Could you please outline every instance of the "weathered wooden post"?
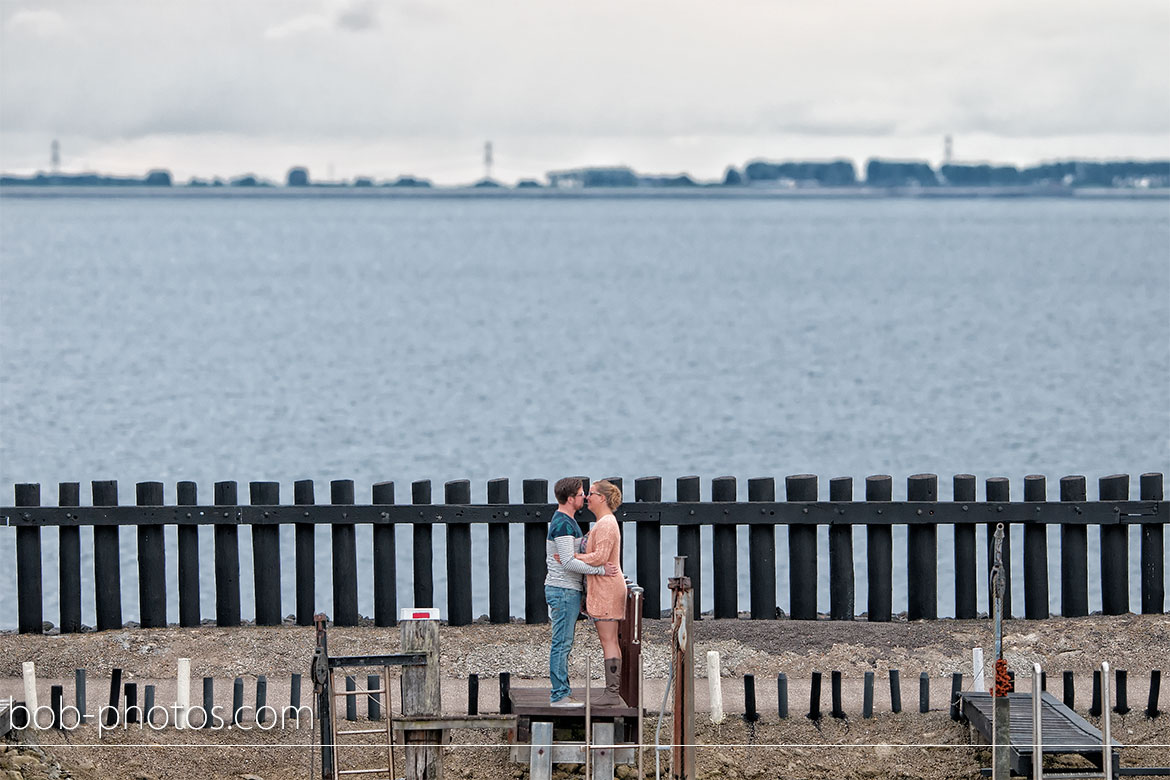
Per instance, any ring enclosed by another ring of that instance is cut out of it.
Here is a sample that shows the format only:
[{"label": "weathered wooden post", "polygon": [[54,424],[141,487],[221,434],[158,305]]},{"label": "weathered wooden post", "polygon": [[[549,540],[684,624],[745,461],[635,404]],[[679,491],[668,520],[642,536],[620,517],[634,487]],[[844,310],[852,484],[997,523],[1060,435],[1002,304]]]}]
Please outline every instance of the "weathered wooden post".
[{"label": "weathered wooden post", "polygon": [[[358,622],[356,531],[354,523],[333,523],[331,528],[332,536],[333,607],[334,611],[334,626],[356,626]],[[332,505],[353,505],[355,500],[354,482],[350,480],[333,480],[330,484],[331,501]]]},{"label": "weathered wooden post", "polygon": [[674,689],[671,776],[672,780],[695,780],[693,634],[691,624],[693,611],[689,578],[684,576],[685,556],[675,556],[675,576],[668,580],[668,586],[672,593],[672,643],[671,647],[676,680]]},{"label": "weathered wooden post", "polygon": [[[397,624],[396,553],[395,525],[388,522],[376,522],[373,527],[374,587],[374,620],[377,627],[390,626]],[[392,505],[394,501],[394,482],[377,482],[372,488],[372,503],[378,505]]]},{"label": "weathered wooden post", "polygon": [[[955,618],[960,619],[971,619],[977,616],[976,538],[975,523],[963,523],[954,525],[954,566]],[[967,510],[966,504],[976,502],[976,477],[967,473],[953,476],[953,500],[964,505],[963,510]]]},{"label": "weathered wooden post", "polygon": [[[488,524],[488,577],[489,599],[489,621],[494,624],[506,624],[510,622],[510,581],[509,550],[510,546],[508,513],[504,512],[504,522],[493,522]],[[505,478],[489,480],[487,487],[487,504],[509,504],[509,480]]]},{"label": "weathered wooden post", "polygon": [[991,582],[992,586],[995,646],[995,675],[993,691],[993,759],[992,774],[993,780],[1008,780],[1011,772],[1010,751],[1010,707],[1008,695],[1011,687],[1003,654],[1003,623],[1006,580],[1004,573],[1003,546],[1005,533],[1004,524],[998,523],[993,538],[993,562]]},{"label": "weathered wooden post", "polygon": [[[17,526],[17,568],[16,572],[18,601],[18,625],[20,633],[41,633],[43,629],[41,539],[40,526]],[[16,507],[34,507],[40,505],[40,484],[16,484]]]},{"label": "weathered wooden post", "polygon": [[[867,578],[868,584],[867,619],[872,622],[890,622],[892,615],[892,526],[885,523],[870,522],[867,526]],[[892,478],[888,475],[874,475],[866,477],[866,502],[886,502],[892,500]]]},{"label": "weathered wooden post", "polygon": [[[81,631],[81,572],[80,527],[75,525],[69,526],[62,525],[58,527],[59,535],[59,626],[61,634]],[[58,505],[64,507],[73,507],[80,506],[80,483],[59,483],[59,492]]]},{"label": "weathered wooden post", "polygon": [[[254,586],[256,625],[280,625],[282,620],[281,599],[281,571],[279,526],[271,521],[251,524],[253,551]],[[274,506],[279,505],[279,482],[255,481],[250,483],[250,501],[253,506],[269,505]]]},{"label": "weathered wooden post", "polygon": [[[295,532],[295,612],[297,625],[305,626],[314,624],[315,606],[315,525],[310,522],[299,522],[294,524]],[[313,479],[294,481],[294,504],[298,506],[311,505],[315,504],[315,492]],[[308,511],[302,516],[308,519]]]},{"label": "weathered wooden post", "polygon": [[[813,523],[793,523],[788,526],[789,546],[790,618],[803,620],[817,620],[817,526]],[[816,475],[803,474],[787,476],[785,480],[787,500],[791,502],[815,502],[818,494],[818,481]]]},{"label": "weathered wooden post", "polygon": [[[404,666],[402,672],[402,717],[438,717],[441,713],[441,700],[439,654],[439,629],[437,620],[405,620],[400,622],[401,647],[402,653],[426,653],[428,662],[422,666]],[[406,772],[406,780],[442,780],[443,766],[440,743],[445,735],[441,729],[406,729],[404,733]]]},{"label": "weathered wooden post", "polygon": [[[140,623],[143,628],[165,627],[167,623],[166,606],[166,562],[163,525],[156,523],[144,523],[137,526]],[[164,502],[164,485],[160,482],[141,482],[136,484],[136,505],[141,506],[162,506]]]},{"label": "weathered wooden post", "polygon": [[[714,581],[714,618],[738,618],[738,589],[737,534],[735,523],[722,521],[714,523],[712,539],[714,571],[720,572]],[[731,475],[712,479],[712,502],[736,502],[736,478]]]},{"label": "weathered wooden post", "polygon": [[[241,617],[238,530],[238,513],[225,509],[218,513],[214,530],[214,558],[216,601],[216,622],[218,626],[239,626]],[[221,481],[214,484],[214,502],[216,506],[232,507],[238,503],[238,487],[235,481]]]},{"label": "weathered wooden post", "polygon": [[[749,554],[750,612],[752,620],[775,619],[777,610],[776,583],[776,527],[774,523],[753,523],[748,527],[749,541]],[[775,479],[769,478],[752,478],[748,480],[748,501],[775,502]]]},{"label": "weathered wooden post", "polygon": [[[693,616],[695,620],[701,620],[702,585],[701,576],[701,558],[702,554],[701,537],[701,526],[696,524],[678,526],[677,554],[685,558],[685,575],[690,579],[693,608]],[[697,503],[701,500],[699,476],[687,476],[676,478],[676,501]]]},{"label": "weathered wooden post", "polygon": [[[908,620],[937,619],[937,524],[929,522],[910,523],[907,530],[908,608]],[[937,474],[914,474],[907,479],[908,500],[930,502],[937,501]]]},{"label": "weathered wooden post", "polygon": [[[177,576],[179,601],[179,624],[184,627],[198,627],[201,622],[201,612],[199,588],[199,527],[196,523],[180,524],[177,529],[178,547]],[[198,504],[197,485],[194,481],[179,481],[177,485],[177,506],[193,506]]]},{"label": "weathered wooden post", "polygon": [[[849,524],[834,523],[829,526],[829,565],[830,617],[834,620],[854,620],[855,589],[853,541],[853,526]],[[853,499],[853,477],[837,477],[830,480],[830,501],[839,502],[847,502]]]}]

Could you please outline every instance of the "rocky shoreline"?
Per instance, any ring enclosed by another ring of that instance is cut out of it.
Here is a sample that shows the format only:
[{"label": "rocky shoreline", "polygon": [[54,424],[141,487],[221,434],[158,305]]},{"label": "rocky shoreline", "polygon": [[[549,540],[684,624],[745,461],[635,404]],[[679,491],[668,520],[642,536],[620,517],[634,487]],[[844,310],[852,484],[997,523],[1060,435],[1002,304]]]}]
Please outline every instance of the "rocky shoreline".
[{"label": "rocky shoreline", "polygon": [[[972,743],[966,726],[952,721],[947,712],[950,674],[964,673],[964,688],[971,688],[971,647],[982,647],[990,659],[992,637],[987,621],[869,622],[705,620],[695,623],[696,677],[705,678],[707,650],[720,652],[726,721],[711,723],[706,682],[696,683],[698,777],[783,778],[975,777],[990,761],[986,748]],[[111,669],[122,668],[125,680],[157,686],[159,703],[172,701],[177,658],[190,657],[193,678],[214,677],[218,697],[231,697],[231,680],[243,677],[250,701],[256,677],[267,676],[270,703],[287,704],[289,674],[306,671],[315,639],[311,628],[277,627],[132,629],[58,636],[0,634],[0,698],[22,698],[21,663],[34,661],[43,703],[48,701],[48,685],[61,683],[71,698],[74,668],[87,668],[91,711],[106,695]],[[71,731],[26,731],[0,742],[0,777],[173,780],[312,777],[320,773],[315,734],[307,728],[195,730],[131,728],[103,732],[90,724]],[[1102,659],[1129,672],[1129,714],[1112,716],[1125,765],[1170,765],[1170,716],[1145,717],[1149,672],[1164,667],[1170,645],[1170,615],[1097,616],[1006,622],[1005,657],[1021,678],[1029,677],[1032,662],[1041,663],[1053,681],[1065,669],[1076,673],[1078,712],[1084,715],[1090,698],[1092,671]],[[480,712],[497,711],[495,676],[508,671],[514,685],[546,686],[548,626],[508,625],[442,626],[440,634],[445,713],[466,712],[468,673],[481,677]],[[527,768],[510,762],[503,733],[453,732],[447,776],[469,780],[527,777]],[[669,623],[647,620],[643,648],[647,716],[644,744],[652,745],[669,666]],[[396,628],[330,628],[330,651],[335,655],[398,651]],[[600,658],[595,635],[582,623],[571,662],[571,676],[582,685],[590,655]],[[835,669],[844,677],[844,718],[829,718],[828,676]],[[860,682],[867,671],[879,679],[874,718],[860,716]],[[815,671],[824,673],[824,718],[809,720],[809,681]],[[758,721],[744,721],[742,678],[750,673],[758,683]],[[904,710],[892,713],[885,685],[891,668],[902,671]],[[785,673],[791,700],[789,718],[778,718],[775,677]],[[931,678],[930,713],[917,712],[918,678],[923,671]],[[654,749],[643,754],[648,777],[654,777]],[[311,701],[311,688],[306,674],[301,701]],[[669,743],[670,718],[664,719],[661,739]]]}]

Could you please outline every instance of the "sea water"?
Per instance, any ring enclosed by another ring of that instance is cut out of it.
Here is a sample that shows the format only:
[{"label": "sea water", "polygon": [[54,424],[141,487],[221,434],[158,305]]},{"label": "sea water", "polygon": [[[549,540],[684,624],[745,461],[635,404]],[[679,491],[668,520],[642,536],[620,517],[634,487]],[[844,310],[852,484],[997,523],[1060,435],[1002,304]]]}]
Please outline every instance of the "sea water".
[{"label": "sea water", "polygon": [[[373,482],[395,480],[399,502],[408,500],[411,480],[432,479],[437,503],[445,480],[471,478],[473,501],[485,501],[487,479],[509,476],[515,502],[524,478],[662,476],[664,499],[672,500],[676,476],[701,475],[705,499],[712,476],[737,475],[741,500],[749,477],[784,475],[818,473],[823,499],[831,476],[854,476],[854,498],[863,499],[865,475],[891,474],[897,500],[910,473],[937,472],[944,500],[954,473],[1009,477],[1017,501],[1025,474],[1046,474],[1053,501],[1063,475],[1098,476],[1129,472],[1133,498],[1141,471],[1170,471],[1170,205],[1165,201],[1047,199],[857,200],[588,199],[106,198],[0,199],[0,503],[12,505],[14,482],[40,482],[44,504],[56,504],[56,483],[93,480],[118,479],[121,503],[132,503],[135,481],[161,480],[172,504],[177,480],[197,480],[201,503],[210,503],[215,480],[260,481],[278,481],[286,504],[296,479],[316,479],[318,502],[327,501],[329,479],[354,479],[358,502],[368,502]],[[0,531],[0,628],[15,624],[15,532]],[[139,615],[135,534],[121,530],[124,619]],[[939,529],[939,615],[954,614],[951,528]],[[57,533],[43,532],[45,619],[57,621]],[[371,528],[358,528],[359,611],[372,615]],[[474,614],[487,612],[486,530],[473,528]],[[317,529],[317,608],[332,612],[328,528]],[[211,530],[201,530],[202,612],[215,614]],[[410,531],[398,527],[398,603],[412,601]],[[91,529],[82,529],[83,622],[94,623]],[[512,614],[523,614],[522,538],[518,527],[511,538]],[[292,531],[283,528],[283,614],[294,611]],[[242,607],[253,614],[250,533],[240,533]],[[905,609],[904,528],[896,528],[894,610]],[[177,620],[175,528],[167,528],[169,620]],[[778,603],[788,607],[787,534],[777,530]],[[1090,608],[1100,608],[1097,528],[1090,528]],[[857,610],[866,608],[864,530],[856,529]],[[435,530],[436,604],[445,608],[444,533]],[[1050,528],[1051,603],[1059,609],[1059,532]],[[820,529],[819,607],[828,609],[827,531]],[[1131,607],[1139,604],[1137,529],[1131,534]],[[741,528],[740,607],[748,607],[746,531]],[[671,571],[675,536],[663,530],[663,572]],[[712,574],[707,554],[702,606],[711,608]],[[1022,541],[1013,544],[1015,578],[1022,582]],[[987,609],[981,539],[979,604]],[[627,545],[627,573],[636,579],[632,544]]]}]

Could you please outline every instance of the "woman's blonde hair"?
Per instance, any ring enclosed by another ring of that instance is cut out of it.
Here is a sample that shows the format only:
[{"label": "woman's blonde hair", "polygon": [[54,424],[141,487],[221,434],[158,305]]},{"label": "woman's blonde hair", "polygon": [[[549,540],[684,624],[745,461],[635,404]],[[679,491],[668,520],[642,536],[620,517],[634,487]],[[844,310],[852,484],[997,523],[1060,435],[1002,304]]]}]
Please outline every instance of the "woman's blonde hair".
[{"label": "woman's blonde hair", "polygon": [[593,488],[604,496],[608,507],[611,512],[615,512],[620,506],[622,502],[622,495],[621,491],[617,486],[606,480],[602,480],[597,482],[593,483]]}]

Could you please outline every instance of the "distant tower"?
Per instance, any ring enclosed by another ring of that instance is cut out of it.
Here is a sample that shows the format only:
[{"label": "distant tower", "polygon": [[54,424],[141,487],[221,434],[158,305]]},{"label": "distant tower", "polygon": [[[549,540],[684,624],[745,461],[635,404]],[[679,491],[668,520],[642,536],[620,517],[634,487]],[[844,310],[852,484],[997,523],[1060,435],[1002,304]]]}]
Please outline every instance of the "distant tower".
[{"label": "distant tower", "polygon": [[59,143],[55,138],[51,143],[51,169],[54,174],[59,173],[60,163],[60,148]]},{"label": "distant tower", "polygon": [[948,134],[944,138],[944,164],[951,164],[953,157],[953,141],[952,136]]},{"label": "distant tower", "polygon": [[484,156],[485,180],[491,180],[492,176],[493,154],[492,147],[492,143],[489,139],[484,146]]}]

